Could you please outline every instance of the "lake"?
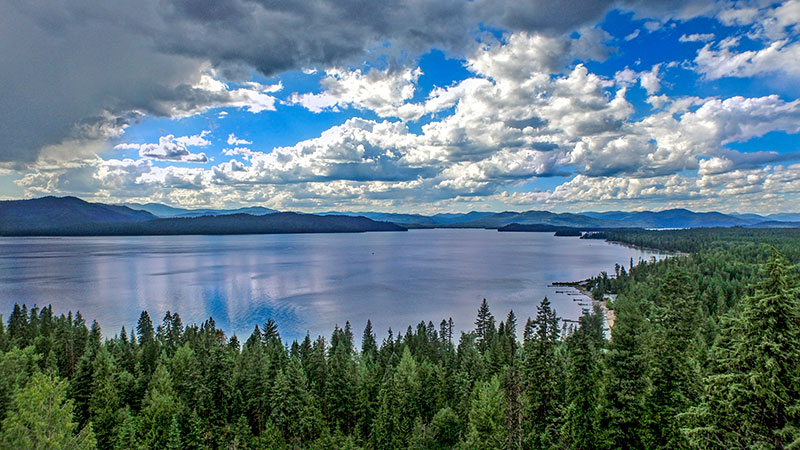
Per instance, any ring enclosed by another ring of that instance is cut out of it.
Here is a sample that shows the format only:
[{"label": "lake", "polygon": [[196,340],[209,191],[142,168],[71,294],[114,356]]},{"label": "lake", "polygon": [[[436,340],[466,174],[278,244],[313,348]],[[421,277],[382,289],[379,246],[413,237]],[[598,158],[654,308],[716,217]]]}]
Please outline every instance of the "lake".
[{"label": "lake", "polygon": [[350,321],[358,341],[368,318],[381,340],[390,326],[397,333],[422,320],[433,321],[437,329],[441,319],[452,317],[458,330],[471,330],[481,299],[486,298],[498,322],[513,308],[521,330],[527,316],[534,316],[539,302],[547,295],[561,317],[575,319],[583,312],[575,297],[549,285],[553,282],[583,280],[604,270],[613,273],[615,263],[628,267],[630,260],[661,258],[660,254],[596,240],[582,240],[572,237],[555,237],[550,233],[502,233],[492,230],[442,229],[376,233],[208,236],[0,238],[0,312],[7,318],[15,303],[53,305],[54,313],[80,310],[89,323],[97,319],[107,337],[117,333],[121,326],[134,327],[141,311],[148,310],[156,326],[167,310],[179,312],[185,323],[198,323],[212,315],[219,327],[245,341],[255,325],[274,317],[284,339],[302,338],[307,333],[329,337],[334,326]]}]

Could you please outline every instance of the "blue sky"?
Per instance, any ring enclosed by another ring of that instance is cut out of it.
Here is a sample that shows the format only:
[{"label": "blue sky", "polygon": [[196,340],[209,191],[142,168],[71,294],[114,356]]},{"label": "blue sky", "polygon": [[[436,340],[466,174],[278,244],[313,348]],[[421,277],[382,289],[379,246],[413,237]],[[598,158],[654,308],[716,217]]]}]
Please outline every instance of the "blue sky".
[{"label": "blue sky", "polygon": [[[17,198],[69,194],[100,202],[156,202],[185,207],[230,207],[259,205],[284,210],[322,211],[333,210],[415,212],[541,209],[555,211],[660,209],[675,208],[765,213],[797,212],[800,198],[800,24],[800,2],[713,2],[691,0],[665,8],[657,2],[587,2],[585,11],[543,7],[541,3],[510,3],[493,11],[483,2],[407,3],[399,0],[389,18],[376,9],[333,30],[324,25],[264,31],[262,25],[283,12],[307,24],[330,22],[329,12],[246,9],[214,12],[218,17],[186,9],[145,13],[108,10],[78,18],[79,1],[65,3],[66,14],[17,6],[7,21],[36,24],[14,49],[0,46],[0,53],[26,67],[45,63],[57,37],[67,43],[111,30],[107,42],[87,53],[111,58],[105,65],[79,64],[84,54],[68,54],[69,63],[53,64],[54,76],[42,79],[6,68],[0,78],[17,93],[2,106],[8,132],[0,151],[0,198]],[[151,42],[137,41],[135,27],[120,30],[114,15],[130,13],[162,34]],[[59,27],[42,27],[43,19],[66,22]],[[437,19],[443,7],[453,23]]]}]

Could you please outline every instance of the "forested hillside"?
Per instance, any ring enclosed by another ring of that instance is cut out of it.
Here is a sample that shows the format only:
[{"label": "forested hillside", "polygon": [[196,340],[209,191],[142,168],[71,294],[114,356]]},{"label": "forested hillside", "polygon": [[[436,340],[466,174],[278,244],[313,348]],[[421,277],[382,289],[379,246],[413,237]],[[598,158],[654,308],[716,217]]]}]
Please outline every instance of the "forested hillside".
[{"label": "forested hillside", "polygon": [[200,325],[183,325],[179,315],[167,312],[157,323],[144,311],[133,331],[124,329],[111,338],[95,323],[89,326],[79,314],[58,315],[52,308],[16,307],[0,330],[0,448],[71,448],[434,449],[572,449],[791,448],[800,444],[800,297],[796,264],[800,258],[800,236],[793,230],[729,230],[653,232],[630,231],[601,236],[628,243],[691,253],[657,262],[613,268],[588,282],[595,295],[617,294],[610,306],[617,314],[610,341],[604,334],[601,310],[584,316],[576,327],[565,328],[547,299],[530,299],[539,305],[535,318],[517,319],[512,311],[494,318],[486,301],[479,307],[473,332],[454,336],[452,321],[424,322],[379,340],[368,322],[359,343],[350,324],[334,329],[331,337],[307,337],[303,342],[282,342],[277,323],[267,320],[243,344],[216,327],[212,318]]}]

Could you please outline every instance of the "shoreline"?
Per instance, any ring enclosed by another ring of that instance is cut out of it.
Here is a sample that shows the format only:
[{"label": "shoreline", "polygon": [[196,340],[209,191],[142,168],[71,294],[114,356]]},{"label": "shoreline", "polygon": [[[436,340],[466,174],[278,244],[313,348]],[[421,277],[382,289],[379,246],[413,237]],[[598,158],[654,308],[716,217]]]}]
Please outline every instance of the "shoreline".
[{"label": "shoreline", "polygon": [[566,282],[555,282],[551,283],[551,286],[557,286],[570,287],[578,291],[582,295],[591,300],[593,306],[596,305],[600,306],[604,314],[604,330],[608,331],[610,339],[611,328],[613,327],[615,320],[615,312],[607,306],[607,300],[601,300],[595,299],[591,292],[587,289],[586,282],[589,280],[580,280],[582,281]]}]

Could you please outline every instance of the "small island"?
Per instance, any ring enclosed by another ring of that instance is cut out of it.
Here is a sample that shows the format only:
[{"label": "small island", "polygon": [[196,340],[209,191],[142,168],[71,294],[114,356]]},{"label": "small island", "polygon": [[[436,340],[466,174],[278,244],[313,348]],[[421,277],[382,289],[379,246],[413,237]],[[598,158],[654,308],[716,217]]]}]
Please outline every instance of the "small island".
[{"label": "small island", "polygon": [[556,231],[555,231],[554,235],[558,237],[581,237],[583,233],[582,232],[582,231],[578,229],[568,228],[563,228],[565,229],[560,229]]},{"label": "small island", "polygon": [[550,224],[525,224],[513,223],[498,228],[498,231],[503,232],[554,232],[554,235],[560,237],[581,237],[583,233],[581,229],[569,227],[549,225]]}]

